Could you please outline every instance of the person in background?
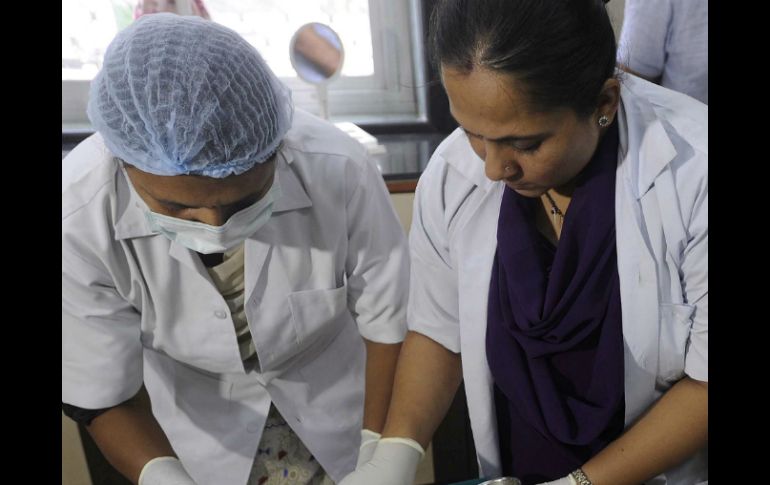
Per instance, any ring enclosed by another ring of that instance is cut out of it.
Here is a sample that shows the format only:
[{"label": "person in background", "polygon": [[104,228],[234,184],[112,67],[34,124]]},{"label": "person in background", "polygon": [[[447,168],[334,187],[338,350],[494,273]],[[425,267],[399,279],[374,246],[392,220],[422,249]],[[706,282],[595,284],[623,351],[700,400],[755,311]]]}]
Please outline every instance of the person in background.
[{"label": "person in background", "polygon": [[708,1],[700,0],[626,0],[623,24],[620,37],[617,60],[623,69],[645,79],[671,89],[688,95],[708,105]]},{"label": "person in background", "polygon": [[439,0],[430,21],[430,48],[459,127],[439,145],[417,185],[410,239],[411,271],[407,334],[399,359],[392,399],[384,429],[370,460],[344,479],[340,485],[411,485],[419,459],[464,379],[474,443],[482,477],[516,476],[526,485],[547,483],[562,485],[688,485],[708,482],[708,108],[697,100],[616,70],[615,36],[602,0]]},{"label": "person in background", "polygon": [[161,13],[175,13],[181,15],[192,15],[201,17],[210,20],[210,15],[202,0],[140,0],[137,4],[134,11],[134,18],[136,19],[146,14]]},{"label": "person in background", "polygon": [[160,13],[143,16],[118,34],[107,49],[103,67],[91,84],[88,115],[97,132],[78,145],[62,162],[62,400],[64,412],[84,425],[110,463],[133,482],[143,485],[332,484],[354,469],[361,444],[374,443],[383,426],[399,347],[404,336],[408,275],[408,246],[380,173],[361,145],[331,125],[293,107],[289,90],[277,79],[254,48],[234,31],[202,18]]}]

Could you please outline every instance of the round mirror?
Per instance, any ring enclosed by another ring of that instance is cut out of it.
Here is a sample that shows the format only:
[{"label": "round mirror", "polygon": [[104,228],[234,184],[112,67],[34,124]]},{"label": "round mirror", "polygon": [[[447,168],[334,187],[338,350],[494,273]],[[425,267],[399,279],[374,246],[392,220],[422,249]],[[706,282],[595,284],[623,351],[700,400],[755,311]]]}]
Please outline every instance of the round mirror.
[{"label": "round mirror", "polygon": [[292,38],[290,45],[290,60],[299,77],[309,83],[318,85],[327,83],[338,76],[342,68],[344,57],[344,52],[341,40],[335,31],[327,25],[315,22],[306,24],[299,28]]}]

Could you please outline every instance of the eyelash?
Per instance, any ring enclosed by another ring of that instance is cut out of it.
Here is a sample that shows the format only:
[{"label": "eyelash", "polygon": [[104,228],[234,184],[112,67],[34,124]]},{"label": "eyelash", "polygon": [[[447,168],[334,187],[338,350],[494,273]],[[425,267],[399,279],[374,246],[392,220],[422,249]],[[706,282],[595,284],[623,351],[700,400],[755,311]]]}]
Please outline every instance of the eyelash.
[{"label": "eyelash", "polygon": [[171,204],[168,204],[162,203],[163,207],[167,210],[175,212],[180,212],[185,210],[189,208],[187,207],[179,206]]},{"label": "eyelash", "polygon": [[542,142],[537,142],[527,147],[516,147],[518,146],[511,144],[512,145],[508,145],[518,151],[528,153],[532,153],[538,150],[542,144]]},{"label": "eyelash", "polygon": [[[531,154],[538,150],[542,146],[542,141],[538,141],[527,147],[522,147],[516,146],[515,142],[507,143],[506,145],[518,151]],[[467,136],[472,139],[483,140],[480,136],[472,134],[466,131],[465,132]]]}]

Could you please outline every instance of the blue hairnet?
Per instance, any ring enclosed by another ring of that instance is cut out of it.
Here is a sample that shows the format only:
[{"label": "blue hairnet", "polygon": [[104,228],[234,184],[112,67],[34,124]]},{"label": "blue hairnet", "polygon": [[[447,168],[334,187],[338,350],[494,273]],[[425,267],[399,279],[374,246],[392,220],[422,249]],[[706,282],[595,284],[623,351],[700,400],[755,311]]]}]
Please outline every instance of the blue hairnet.
[{"label": "blue hairnet", "polygon": [[106,146],[119,158],[143,171],[158,175],[193,174],[219,178],[242,173],[267,159],[277,148],[290,126],[293,113],[290,90],[276,78],[254,47],[232,30],[203,18],[163,13],[141,17],[117,35],[107,49],[102,68],[91,84],[87,113],[94,127],[103,136]]}]

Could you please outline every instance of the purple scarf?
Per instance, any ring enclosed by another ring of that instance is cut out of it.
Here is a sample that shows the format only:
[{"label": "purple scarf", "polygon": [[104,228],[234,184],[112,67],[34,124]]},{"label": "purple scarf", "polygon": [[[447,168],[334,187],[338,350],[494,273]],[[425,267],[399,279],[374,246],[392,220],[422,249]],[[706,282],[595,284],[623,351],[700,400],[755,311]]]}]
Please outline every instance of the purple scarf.
[{"label": "purple scarf", "polygon": [[580,174],[563,226],[558,248],[554,249],[534,226],[535,211],[543,210],[539,200],[521,196],[509,188],[504,191],[497,232],[498,245],[493,267],[489,296],[486,346],[488,363],[496,386],[496,400],[500,429],[503,470],[530,483],[560,478],[581,465],[619,435],[623,428],[624,398],[623,341],[615,236],[615,173],[617,165],[618,131],[616,121],[601,140],[593,158]]}]

